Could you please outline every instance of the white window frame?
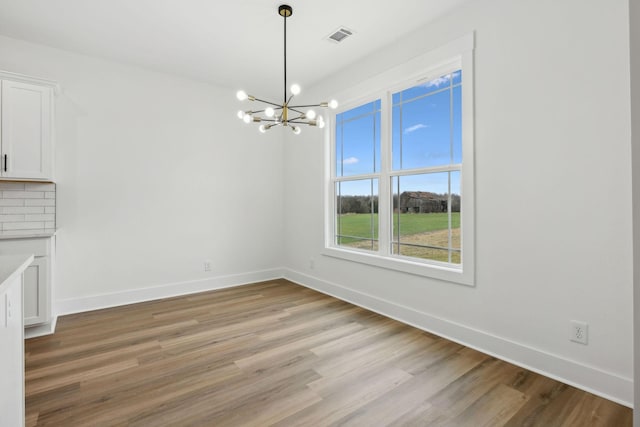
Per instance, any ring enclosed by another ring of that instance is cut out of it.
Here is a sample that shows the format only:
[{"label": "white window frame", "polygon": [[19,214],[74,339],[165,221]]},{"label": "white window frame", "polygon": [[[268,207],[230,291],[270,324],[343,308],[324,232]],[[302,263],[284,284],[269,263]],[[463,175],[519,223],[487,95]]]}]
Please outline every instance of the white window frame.
[{"label": "white window frame", "polygon": [[[475,285],[475,248],[474,155],[473,60],[474,34],[468,34],[441,47],[428,52],[405,63],[388,70],[337,95],[344,105],[328,119],[329,124],[325,139],[325,246],[322,253],[327,256],[470,286]],[[391,236],[391,176],[406,175],[415,172],[410,170],[393,171],[391,163],[391,96],[395,92],[438,77],[456,69],[462,69],[462,167],[460,172],[461,198],[461,239],[462,261],[460,265],[395,255],[390,252]],[[377,99],[381,100],[382,109],[381,120],[381,172],[363,175],[338,177],[335,170],[336,166],[335,143],[336,115]],[[335,245],[335,223],[336,201],[334,195],[335,181],[377,177],[379,183],[378,200],[378,215],[379,229],[378,244],[379,250],[375,252]]]}]

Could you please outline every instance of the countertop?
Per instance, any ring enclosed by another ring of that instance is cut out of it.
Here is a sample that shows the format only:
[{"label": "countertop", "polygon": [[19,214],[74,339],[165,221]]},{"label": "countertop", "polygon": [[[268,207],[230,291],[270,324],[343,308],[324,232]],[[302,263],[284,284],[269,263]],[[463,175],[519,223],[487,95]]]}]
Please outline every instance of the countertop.
[{"label": "countertop", "polygon": [[34,259],[33,255],[0,255],[0,295],[4,292],[6,287],[19,275],[32,263]]},{"label": "countertop", "polygon": [[7,239],[15,239],[38,238],[44,238],[51,237],[55,234],[57,230],[52,228],[47,229],[21,230],[6,230],[0,231],[0,240]]}]

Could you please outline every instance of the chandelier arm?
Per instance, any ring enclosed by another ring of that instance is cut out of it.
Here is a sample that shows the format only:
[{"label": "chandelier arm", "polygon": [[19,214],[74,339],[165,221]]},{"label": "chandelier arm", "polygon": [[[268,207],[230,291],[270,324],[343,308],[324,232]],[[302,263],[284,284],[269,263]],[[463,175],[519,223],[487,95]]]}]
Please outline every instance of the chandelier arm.
[{"label": "chandelier arm", "polygon": [[303,113],[299,113],[300,115],[289,120],[291,123],[291,121],[308,120],[306,117],[307,116]]},{"label": "chandelier arm", "polygon": [[303,117],[305,114],[305,113],[299,110],[294,107],[288,107],[289,111],[293,111],[297,113],[302,115]]},{"label": "chandelier arm", "polygon": [[303,108],[316,107],[320,107],[325,108],[327,107],[323,107],[322,103],[317,104],[301,105],[298,105],[290,106],[289,109]]},{"label": "chandelier arm", "polygon": [[272,102],[257,98],[255,98],[255,101],[257,101],[274,106],[275,106],[281,109],[283,105]]}]

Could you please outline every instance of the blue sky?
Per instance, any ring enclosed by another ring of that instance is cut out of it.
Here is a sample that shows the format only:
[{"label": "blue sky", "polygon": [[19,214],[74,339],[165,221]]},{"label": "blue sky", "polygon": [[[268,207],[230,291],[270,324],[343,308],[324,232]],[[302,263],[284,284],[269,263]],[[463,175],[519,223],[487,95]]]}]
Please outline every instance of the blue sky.
[{"label": "blue sky", "polygon": [[[392,155],[394,170],[410,169],[448,164],[456,164],[461,162],[461,72],[457,71],[450,75],[446,75],[393,94]],[[380,168],[380,101],[375,101],[339,114],[337,118],[336,140],[337,144],[336,160],[337,176],[348,176],[378,172]],[[440,173],[403,177],[400,181],[401,191],[429,191],[439,193],[447,193],[448,187],[449,173]],[[360,180],[346,185],[342,183],[342,194],[362,195],[371,193],[371,180]],[[453,174],[451,184],[452,192],[459,194],[459,174]],[[452,97],[454,106],[452,117],[451,101]]]}]

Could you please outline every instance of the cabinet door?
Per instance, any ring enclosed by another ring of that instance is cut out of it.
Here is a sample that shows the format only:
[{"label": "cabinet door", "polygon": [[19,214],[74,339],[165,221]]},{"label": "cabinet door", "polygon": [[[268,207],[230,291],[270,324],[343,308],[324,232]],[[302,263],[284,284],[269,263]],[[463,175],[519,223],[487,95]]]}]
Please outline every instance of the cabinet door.
[{"label": "cabinet door", "polygon": [[26,178],[51,180],[53,171],[52,146],[52,104],[52,90],[47,87],[25,83],[2,80],[1,123],[1,139],[2,169],[1,176],[7,178]]},{"label": "cabinet door", "polygon": [[21,278],[17,276],[8,287],[6,293],[0,293],[0,303],[4,309],[8,309],[9,313],[3,310],[0,322],[0,426],[24,426],[24,355],[23,326],[20,318],[22,314],[20,308],[22,303]]},{"label": "cabinet door", "polygon": [[44,257],[34,258],[34,262],[24,271],[23,294],[24,325],[28,326],[47,322],[49,320],[48,305],[48,293],[47,280],[48,258]]}]

